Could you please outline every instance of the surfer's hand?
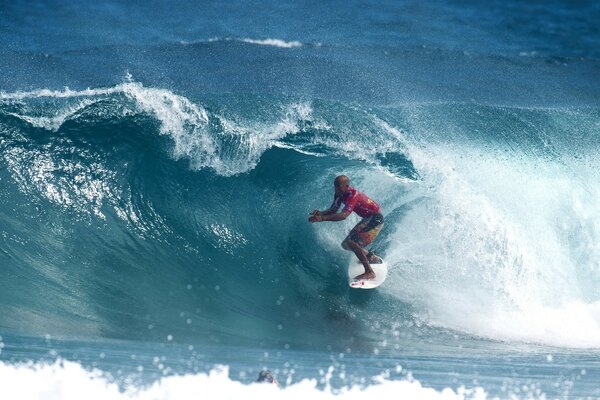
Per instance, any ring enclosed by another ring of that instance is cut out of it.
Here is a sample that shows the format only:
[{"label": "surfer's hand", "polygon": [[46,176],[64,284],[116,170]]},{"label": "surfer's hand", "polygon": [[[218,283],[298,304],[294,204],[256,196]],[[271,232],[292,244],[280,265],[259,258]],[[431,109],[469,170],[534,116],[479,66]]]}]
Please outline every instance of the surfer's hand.
[{"label": "surfer's hand", "polygon": [[321,212],[318,210],[313,210],[310,215],[313,216],[317,215],[321,215]]},{"label": "surfer's hand", "polygon": [[314,214],[310,217],[309,218],[309,222],[313,223],[316,222],[321,222],[322,220],[322,216],[319,214]]}]

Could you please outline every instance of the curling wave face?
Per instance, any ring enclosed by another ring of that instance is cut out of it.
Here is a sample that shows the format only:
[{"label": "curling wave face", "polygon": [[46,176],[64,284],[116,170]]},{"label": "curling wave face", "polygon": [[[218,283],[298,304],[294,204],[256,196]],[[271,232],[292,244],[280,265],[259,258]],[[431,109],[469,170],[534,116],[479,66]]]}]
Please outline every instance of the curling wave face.
[{"label": "curling wave face", "polygon": [[[420,103],[376,108],[330,101],[281,97],[191,98],[130,80],[115,87],[73,90],[0,93],[0,208],[5,224],[1,227],[0,258],[5,266],[0,272],[0,326],[17,332],[131,339],[252,343],[268,341],[290,347],[396,346],[414,336],[443,337],[459,335],[577,347],[600,347],[600,297],[597,266],[600,213],[598,174],[597,108],[523,108],[450,103]],[[347,291],[344,277],[349,255],[339,244],[354,221],[312,226],[306,223],[306,211],[330,204],[332,178],[341,172],[351,176],[353,184],[380,202],[386,215],[386,227],[376,246],[392,268],[386,285],[369,299]]]}]

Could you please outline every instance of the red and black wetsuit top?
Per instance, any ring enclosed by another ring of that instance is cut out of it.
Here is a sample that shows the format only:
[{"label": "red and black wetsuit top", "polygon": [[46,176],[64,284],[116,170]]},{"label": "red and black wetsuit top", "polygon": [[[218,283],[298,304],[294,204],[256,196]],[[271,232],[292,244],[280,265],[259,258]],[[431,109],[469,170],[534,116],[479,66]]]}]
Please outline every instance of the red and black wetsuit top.
[{"label": "red and black wetsuit top", "polygon": [[373,200],[363,193],[358,191],[354,187],[349,187],[347,192],[340,196],[335,196],[331,208],[337,211],[343,202],[346,205],[342,211],[350,213],[353,211],[362,218],[369,217],[380,212],[380,206]]}]

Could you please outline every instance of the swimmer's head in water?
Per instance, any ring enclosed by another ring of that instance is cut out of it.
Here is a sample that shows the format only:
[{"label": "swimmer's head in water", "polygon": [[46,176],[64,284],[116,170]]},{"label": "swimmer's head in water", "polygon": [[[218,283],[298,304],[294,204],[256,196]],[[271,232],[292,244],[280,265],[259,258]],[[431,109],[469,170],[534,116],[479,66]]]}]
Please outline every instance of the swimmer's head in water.
[{"label": "swimmer's head in water", "polygon": [[257,381],[258,382],[270,383],[277,384],[277,382],[273,375],[272,375],[271,371],[267,370],[262,370],[259,374]]}]

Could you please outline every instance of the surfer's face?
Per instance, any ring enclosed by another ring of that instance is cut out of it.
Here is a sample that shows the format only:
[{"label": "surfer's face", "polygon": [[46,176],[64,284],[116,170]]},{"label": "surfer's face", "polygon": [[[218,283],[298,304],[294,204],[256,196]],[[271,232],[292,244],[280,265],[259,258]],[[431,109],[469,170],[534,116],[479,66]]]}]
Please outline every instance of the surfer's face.
[{"label": "surfer's face", "polygon": [[342,182],[338,184],[334,184],[335,189],[335,193],[338,195],[342,195],[347,192],[349,185],[350,184],[346,182]]}]

